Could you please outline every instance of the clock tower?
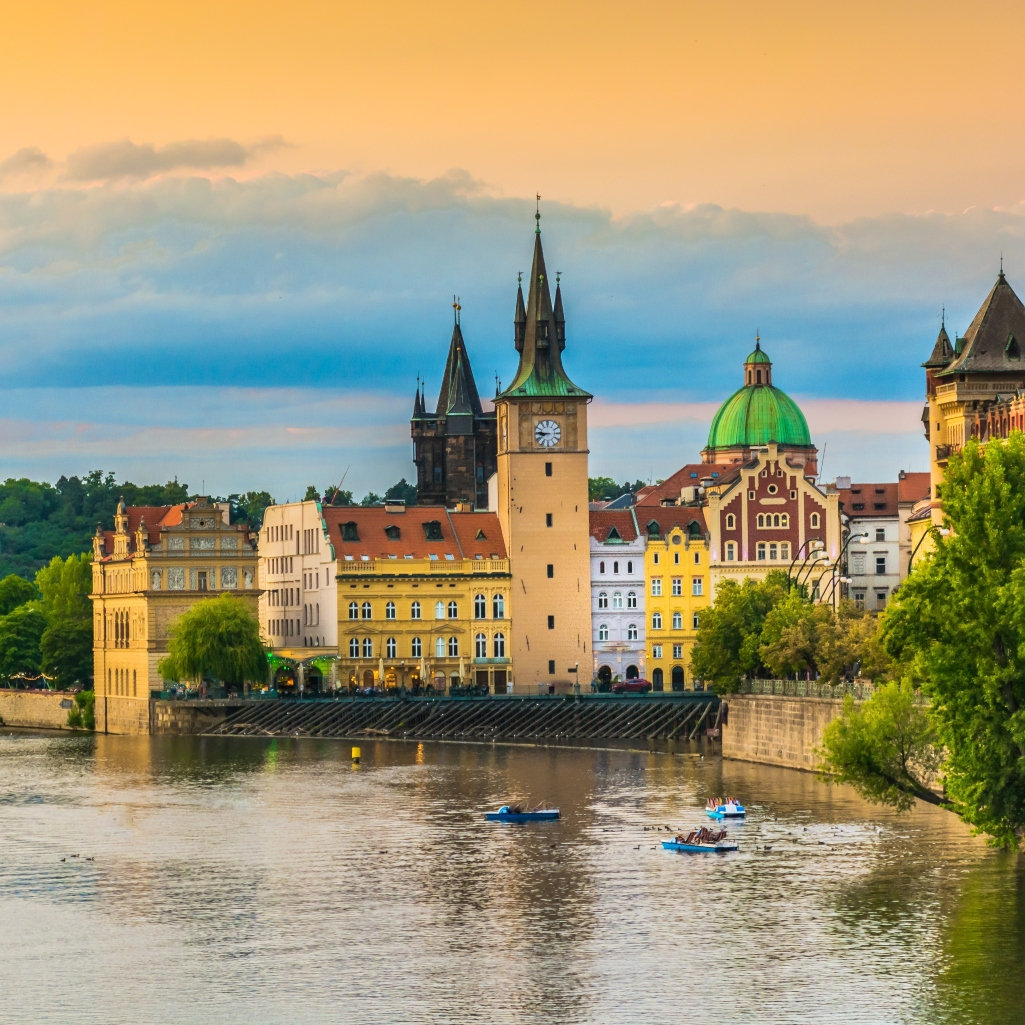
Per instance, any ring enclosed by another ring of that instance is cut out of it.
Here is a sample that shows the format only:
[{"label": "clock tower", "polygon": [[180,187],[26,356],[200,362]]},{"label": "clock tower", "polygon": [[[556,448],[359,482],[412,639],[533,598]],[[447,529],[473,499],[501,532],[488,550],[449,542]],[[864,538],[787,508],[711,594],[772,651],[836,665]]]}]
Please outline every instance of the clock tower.
[{"label": "clock tower", "polygon": [[570,692],[574,683],[589,684],[592,666],[588,486],[587,405],[592,396],[572,383],[563,368],[562,355],[566,345],[565,319],[558,280],[553,307],[542,247],[538,213],[533,259],[525,307],[521,285],[518,289],[514,325],[519,364],[511,385],[496,398],[498,513],[508,549],[513,580],[513,627],[511,647],[516,692]]}]

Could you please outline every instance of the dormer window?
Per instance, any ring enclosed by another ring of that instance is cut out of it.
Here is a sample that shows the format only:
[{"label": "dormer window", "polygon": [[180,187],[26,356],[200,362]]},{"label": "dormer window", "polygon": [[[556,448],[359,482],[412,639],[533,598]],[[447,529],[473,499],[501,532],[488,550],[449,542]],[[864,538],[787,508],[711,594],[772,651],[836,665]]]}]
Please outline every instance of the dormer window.
[{"label": "dormer window", "polygon": [[655,521],[650,521],[647,525],[647,531],[649,539],[658,539],[660,536],[660,525]]},{"label": "dormer window", "polygon": [[426,541],[443,541],[443,536],[440,521],[428,521],[423,523],[423,527],[425,534]]},{"label": "dormer window", "polygon": [[401,536],[401,532],[399,527],[395,525],[390,525],[385,528],[386,537],[390,540],[399,540]]},{"label": "dormer window", "polygon": [[612,526],[609,530],[607,536],[607,541],[620,541],[622,540],[621,536],[616,527]]},{"label": "dormer window", "polygon": [[702,534],[701,526],[697,520],[692,520],[688,526],[688,537],[691,539],[697,539],[701,538]]},{"label": "dormer window", "polygon": [[487,540],[486,535],[482,529],[478,529],[475,540]]},{"label": "dormer window", "polygon": [[343,542],[357,542],[360,540],[356,521],[350,521],[342,524],[342,538]]},{"label": "dormer window", "polygon": [[1013,334],[1009,334],[1005,349],[1005,354],[1009,360],[1019,361],[1021,358],[1021,352],[1019,344]]}]

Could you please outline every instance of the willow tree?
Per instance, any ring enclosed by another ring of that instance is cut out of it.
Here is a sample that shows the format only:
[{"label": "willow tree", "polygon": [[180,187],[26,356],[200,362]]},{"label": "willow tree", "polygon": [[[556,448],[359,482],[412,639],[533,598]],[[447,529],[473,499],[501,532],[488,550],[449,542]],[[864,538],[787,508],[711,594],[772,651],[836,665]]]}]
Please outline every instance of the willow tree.
[{"label": "willow tree", "polygon": [[266,651],[260,639],[260,630],[257,618],[243,599],[226,592],[218,597],[199,601],[170,627],[169,655],[160,662],[158,669],[164,679],[182,681],[216,680],[225,686],[241,688],[244,684],[262,682],[267,676]]}]

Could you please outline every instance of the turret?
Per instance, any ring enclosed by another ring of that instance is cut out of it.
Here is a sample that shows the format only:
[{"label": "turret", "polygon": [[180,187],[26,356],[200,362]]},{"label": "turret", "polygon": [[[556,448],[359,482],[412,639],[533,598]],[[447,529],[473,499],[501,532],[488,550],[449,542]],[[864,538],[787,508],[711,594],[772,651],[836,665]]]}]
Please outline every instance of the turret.
[{"label": "turret", "polygon": [[522,274],[517,274],[517,291],[516,308],[514,318],[514,343],[517,351],[522,353],[526,328],[526,314],[521,284]]},{"label": "turret", "polygon": [[554,305],[554,318],[556,326],[556,331],[560,352],[565,350],[566,341],[565,328],[565,318],[564,314],[561,294],[560,273],[557,271],[557,286]]},{"label": "turret", "polygon": [[771,386],[771,362],[768,356],[760,349],[760,338],[756,333],[756,346],[746,359],[744,363],[744,386]]}]

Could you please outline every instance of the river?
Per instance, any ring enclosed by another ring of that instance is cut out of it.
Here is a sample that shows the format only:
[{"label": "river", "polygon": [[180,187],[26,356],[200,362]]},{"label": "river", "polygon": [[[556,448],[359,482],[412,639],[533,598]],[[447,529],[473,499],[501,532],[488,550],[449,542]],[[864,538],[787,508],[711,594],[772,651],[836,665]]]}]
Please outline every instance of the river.
[{"label": "river", "polygon": [[[287,1023],[656,1023],[700,1020],[767,1025],[798,1023],[1025,1023],[1025,858],[991,850],[947,812],[924,806],[904,817],[867,805],[846,789],[826,787],[807,774],[707,757],[619,750],[364,742],[361,766],[350,765],[348,744],[336,741],[205,738],[132,738],[0,733],[0,1021],[192,1025]],[[747,822],[730,828],[742,850],[727,856],[673,854],[660,849],[658,828],[701,825],[706,796],[736,794],[750,808]],[[511,797],[561,805],[561,822],[531,826],[485,824],[481,812]]]}]

